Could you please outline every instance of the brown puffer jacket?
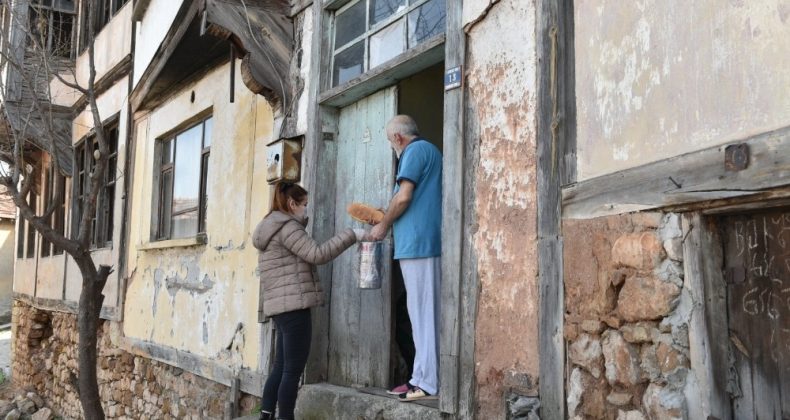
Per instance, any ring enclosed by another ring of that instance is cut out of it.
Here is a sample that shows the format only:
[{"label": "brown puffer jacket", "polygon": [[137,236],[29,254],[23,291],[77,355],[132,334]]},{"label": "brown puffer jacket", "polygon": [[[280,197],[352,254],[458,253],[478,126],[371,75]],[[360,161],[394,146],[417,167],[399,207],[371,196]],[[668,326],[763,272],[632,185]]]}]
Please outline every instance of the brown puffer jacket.
[{"label": "brown puffer jacket", "polygon": [[259,308],[259,322],[263,322],[268,317],[282,313],[311,307],[323,304],[323,294],[315,268],[315,264],[324,264],[335,258],[357,241],[353,229],[346,229],[320,245],[308,235],[305,229],[307,219],[300,220],[291,214],[275,211],[263,219],[257,226],[253,235],[253,245],[260,250],[258,261],[258,268],[260,275]]}]

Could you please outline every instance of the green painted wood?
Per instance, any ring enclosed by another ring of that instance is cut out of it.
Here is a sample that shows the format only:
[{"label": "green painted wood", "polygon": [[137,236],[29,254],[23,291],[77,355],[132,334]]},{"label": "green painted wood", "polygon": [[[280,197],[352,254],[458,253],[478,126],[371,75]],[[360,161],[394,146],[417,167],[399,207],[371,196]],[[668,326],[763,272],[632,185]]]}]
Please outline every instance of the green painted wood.
[{"label": "green painted wood", "polygon": [[[388,387],[391,323],[390,290],[390,279],[391,261],[385,257],[384,279],[379,290],[362,290],[357,287],[358,280],[357,265],[358,251],[354,249],[340,256],[333,265],[331,295],[328,374],[330,382],[338,385]],[[387,88],[340,110],[337,146],[335,231],[363,226],[349,217],[345,209],[349,203],[357,201],[385,208],[391,195],[394,177],[393,155],[384,133],[385,124],[396,112],[396,88]],[[392,240],[388,239],[386,251],[389,255]]]}]

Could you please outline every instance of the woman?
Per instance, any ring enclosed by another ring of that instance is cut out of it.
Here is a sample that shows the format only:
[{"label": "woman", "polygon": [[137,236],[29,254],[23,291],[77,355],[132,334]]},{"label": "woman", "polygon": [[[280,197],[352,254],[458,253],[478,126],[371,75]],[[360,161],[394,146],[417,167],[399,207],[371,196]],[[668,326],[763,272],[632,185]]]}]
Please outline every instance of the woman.
[{"label": "woman", "polygon": [[258,262],[261,285],[261,297],[259,305],[259,315],[273,318],[277,330],[275,362],[271,373],[264,386],[260,419],[274,419],[275,405],[280,409],[278,419],[293,419],[299,380],[302,374],[309,354],[311,339],[311,326],[310,307],[323,304],[323,295],[314,265],[329,262],[367,234],[363,229],[346,229],[319,246],[305,231],[306,222],[305,211],[307,204],[307,191],[300,186],[292,183],[277,183],[275,189],[272,210],[257,226],[253,238],[254,246],[260,251]]}]

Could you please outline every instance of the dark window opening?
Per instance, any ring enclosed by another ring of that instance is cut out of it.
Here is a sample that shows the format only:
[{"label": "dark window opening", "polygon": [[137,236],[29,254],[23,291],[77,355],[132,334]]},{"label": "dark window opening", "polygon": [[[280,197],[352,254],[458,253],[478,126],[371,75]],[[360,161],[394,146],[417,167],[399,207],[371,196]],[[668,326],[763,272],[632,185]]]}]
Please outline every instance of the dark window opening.
[{"label": "dark window opening", "polygon": [[73,42],[75,30],[75,6],[73,0],[37,0],[32,2],[29,13],[29,21],[30,35],[34,43],[40,48],[44,49],[56,56],[70,58],[74,56]]},{"label": "dark window opening", "polygon": [[[109,153],[107,169],[96,203],[96,211],[91,220],[91,245],[95,248],[107,247],[112,245],[113,235],[115,192],[117,176],[117,159],[118,125],[107,126],[105,137],[108,144]],[[99,145],[95,135],[91,135],[76,148],[76,168],[77,174],[74,185],[75,209],[75,216],[74,237],[78,235],[80,223],[84,209],[84,203],[90,189],[91,177],[95,167],[94,153],[98,153]]]}]

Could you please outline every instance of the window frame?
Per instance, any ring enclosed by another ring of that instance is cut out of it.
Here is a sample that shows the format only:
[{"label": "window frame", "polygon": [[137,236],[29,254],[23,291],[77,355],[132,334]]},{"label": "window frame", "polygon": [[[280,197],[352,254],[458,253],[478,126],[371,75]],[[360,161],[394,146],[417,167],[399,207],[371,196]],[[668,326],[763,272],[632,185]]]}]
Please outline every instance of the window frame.
[{"label": "window frame", "polygon": [[[362,72],[355,77],[361,76],[402,54],[420,45],[428,42],[435,37],[441,36],[444,32],[425,39],[414,45],[409,45],[409,31],[410,27],[408,15],[433,0],[406,0],[406,8],[370,26],[370,0],[351,0],[331,12],[329,59],[329,87],[333,88],[345,84],[348,80],[335,83],[335,60],[338,55],[354,47],[361,41],[363,42],[364,54],[363,52]],[[396,55],[374,66],[370,67],[370,39],[392,25],[403,19],[404,28],[402,33],[404,50]],[[362,33],[339,47],[336,46],[337,30],[337,16],[360,3],[365,3],[365,29]],[[445,33],[446,31],[446,10],[445,12]],[[328,4],[325,8],[329,8],[334,4]]]},{"label": "window frame", "polygon": [[[114,237],[113,233],[115,221],[114,212],[116,198],[118,147],[120,136],[118,116],[116,115],[103,124],[105,131],[105,138],[108,143],[109,153],[108,164],[104,181],[97,197],[96,210],[91,222],[91,250],[112,248]],[[75,152],[74,170],[76,175],[72,181],[73,200],[72,210],[73,217],[72,229],[73,235],[78,234],[83,211],[82,206],[84,197],[90,184],[90,175],[95,165],[93,157],[93,152],[98,149],[98,140],[93,129],[86,135],[74,146]],[[112,188],[112,198],[108,200],[108,192]],[[88,148],[89,140],[92,147]]]},{"label": "window frame", "polygon": [[[74,5],[74,9],[70,10],[66,8],[57,7],[57,2],[49,1],[49,5],[42,4],[42,0],[32,0],[28,6],[28,24],[30,28],[30,35],[37,41],[44,41],[46,45],[41,45],[42,48],[56,56],[71,59],[75,58],[76,52],[75,40],[76,36],[78,23],[77,4]],[[60,27],[65,22],[64,17],[71,17],[71,27],[69,31],[68,42],[68,54],[63,54],[66,50],[53,49],[56,36],[55,34]],[[34,23],[32,19],[40,20],[42,15],[46,16],[47,30],[47,37],[46,41],[38,39],[38,31],[33,28]],[[56,26],[54,18],[56,14],[60,14],[61,19]]]},{"label": "window frame", "polygon": [[[55,198],[54,196],[56,192],[60,192],[60,200],[56,208],[50,216],[48,222],[49,227],[61,234],[64,234],[65,226],[65,213],[66,177],[56,172],[54,166],[50,165],[44,173],[44,178],[42,195],[43,199],[42,206],[42,211],[46,210]],[[45,258],[63,254],[63,249],[46,239],[43,235],[39,235],[41,243],[40,250],[40,257]]]},{"label": "window frame", "polygon": [[[176,128],[156,139],[155,149],[153,190],[153,204],[151,232],[150,242],[156,242],[205,236],[206,232],[207,192],[207,178],[210,161],[211,143],[213,143],[213,133],[209,133],[210,144],[206,145],[207,122],[211,121],[211,128],[214,128],[214,113],[210,110],[199,114],[183,123]],[[173,192],[176,181],[176,162],[178,151],[177,139],[181,135],[201,125],[200,153],[196,158],[200,159],[200,165],[198,169],[198,201],[197,206],[173,212]],[[197,211],[198,225],[195,234],[174,238],[172,221],[175,216],[189,213]],[[170,143],[172,158],[164,164],[165,144]],[[165,174],[170,174],[170,182],[168,186],[164,185]],[[164,203],[166,196],[170,196],[170,203]]]}]

